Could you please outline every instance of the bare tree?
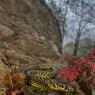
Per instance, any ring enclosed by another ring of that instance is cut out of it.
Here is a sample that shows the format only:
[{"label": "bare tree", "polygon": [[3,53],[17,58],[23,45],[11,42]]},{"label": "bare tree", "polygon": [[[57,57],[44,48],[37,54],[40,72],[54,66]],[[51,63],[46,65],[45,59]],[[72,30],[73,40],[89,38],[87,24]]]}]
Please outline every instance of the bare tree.
[{"label": "bare tree", "polygon": [[74,52],[73,50],[74,55],[77,55],[78,47],[80,39],[80,37],[82,36],[82,32],[84,35],[84,31],[85,33],[88,31],[85,31],[86,28],[89,23],[94,23],[95,19],[95,13],[94,15],[95,11],[94,9],[95,3],[90,5],[90,4],[85,2],[85,0],[71,0],[71,2],[69,4],[72,11],[76,14],[76,18],[78,25],[77,32],[76,30],[77,34],[75,39],[74,48]]}]

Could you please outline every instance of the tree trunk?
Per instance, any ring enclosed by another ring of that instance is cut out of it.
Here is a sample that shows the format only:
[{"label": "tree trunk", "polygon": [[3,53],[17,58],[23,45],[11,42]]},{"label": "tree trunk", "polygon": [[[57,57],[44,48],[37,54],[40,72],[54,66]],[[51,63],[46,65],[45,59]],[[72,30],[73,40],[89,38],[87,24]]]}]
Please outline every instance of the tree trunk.
[{"label": "tree trunk", "polygon": [[93,48],[95,48],[95,40],[93,43]]},{"label": "tree trunk", "polygon": [[79,30],[76,37],[74,45],[74,51],[73,53],[76,57],[78,49],[78,48],[80,37],[81,36],[80,29]]}]

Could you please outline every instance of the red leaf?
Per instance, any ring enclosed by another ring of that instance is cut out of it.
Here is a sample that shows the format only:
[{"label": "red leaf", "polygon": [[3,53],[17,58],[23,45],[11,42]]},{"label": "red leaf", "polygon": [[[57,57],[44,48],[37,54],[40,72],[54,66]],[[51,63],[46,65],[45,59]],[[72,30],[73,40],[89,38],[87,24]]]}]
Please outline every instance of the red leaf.
[{"label": "red leaf", "polygon": [[64,68],[60,70],[60,74],[63,78],[64,77],[70,81],[72,81],[76,79],[78,74],[78,72],[77,71],[70,68]]},{"label": "red leaf", "polygon": [[[91,70],[91,71],[95,72],[95,63],[91,63],[92,61],[92,57],[95,56],[95,49],[92,50],[84,56],[79,59],[78,59],[74,56],[72,56],[72,59],[74,63],[72,66],[72,68],[70,65],[65,67],[60,70],[60,74],[63,78],[64,77],[69,80],[72,81],[78,78],[79,78],[79,76],[83,74],[83,72],[89,69],[90,68]],[[88,67],[87,69],[84,65],[88,63],[89,63],[90,63],[90,67]]]},{"label": "red leaf", "polygon": [[91,71],[94,72],[95,72],[95,62],[91,64]]}]

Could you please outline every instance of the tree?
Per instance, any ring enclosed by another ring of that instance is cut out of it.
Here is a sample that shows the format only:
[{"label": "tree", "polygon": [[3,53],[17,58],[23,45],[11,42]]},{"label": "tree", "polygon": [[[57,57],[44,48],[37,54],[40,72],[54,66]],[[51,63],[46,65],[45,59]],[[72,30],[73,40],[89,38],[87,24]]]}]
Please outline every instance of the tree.
[{"label": "tree", "polygon": [[76,13],[76,18],[78,25],[78,27],[76,31],[77,33],[75,40],[74,47],[74,52],[73,50],[74,55],[77,55],[78,47],[80,39],[82,35],[83,34],[87,32],[88,31],[85,31],[86,28],[89,23],[94,23],[95,21],[95,13],[94,15],[95,11],[94,9],[95,3],[91,4],[88,3],[90,2],[85,2],[85,0],[71,0],[69,4],[70,6],[70,8],[75,15]]}]

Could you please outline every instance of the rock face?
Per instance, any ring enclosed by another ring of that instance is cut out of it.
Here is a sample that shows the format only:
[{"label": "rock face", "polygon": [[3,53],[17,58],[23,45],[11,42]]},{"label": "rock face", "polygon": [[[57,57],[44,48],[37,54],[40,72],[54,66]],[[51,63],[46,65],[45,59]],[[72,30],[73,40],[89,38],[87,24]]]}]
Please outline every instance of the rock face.
[{"label": "rock face", "polygon": [[61,35],[60,30],[58,26],[57,20],[55,18],[52,14],[52,13],[45,5],[40,2],[42,0],[0,0],[0,57],[1,63],[3,62],[13,64],[20,64],[20,66],[27,65],[27,64],[30,65],[34,63],[51,63],[59,59],[59,50],[61,47]]}]

